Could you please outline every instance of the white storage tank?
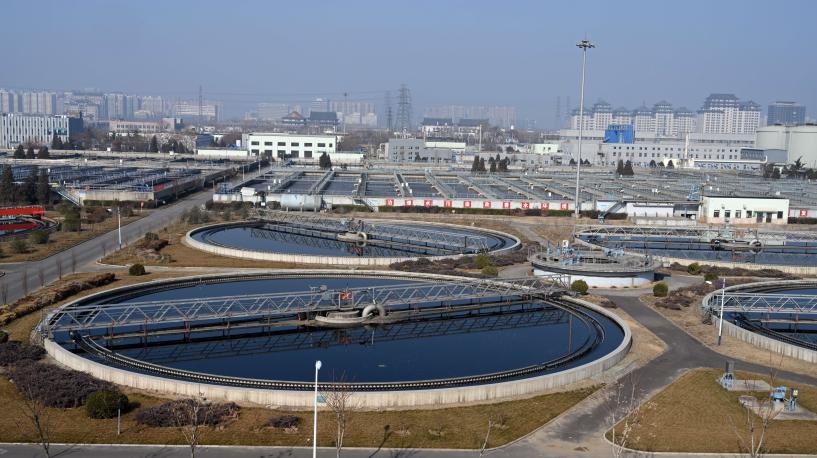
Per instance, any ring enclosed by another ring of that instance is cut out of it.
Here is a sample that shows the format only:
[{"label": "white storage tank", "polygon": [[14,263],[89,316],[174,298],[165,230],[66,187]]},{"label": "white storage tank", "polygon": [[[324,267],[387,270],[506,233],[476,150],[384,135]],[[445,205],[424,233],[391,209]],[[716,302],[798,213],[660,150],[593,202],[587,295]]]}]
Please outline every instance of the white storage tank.
[{"label": "white storage tank", "polygon": [[295,194],[282,194],[281,197],[280,204],[282,209],[295,210],[320,210],[322,202],[322,197],[319,195]]},{"label": "white storage tank", "polygon": [[760,149],[767,149],[786,150],[788,141],[788,131],[786,126],[780,126],[775,125],[769,126],[759,127],[756,132],[756,147]]},{"label": "white storage tank", "polygon": [[788,157],[790,163],[802,157],[802,162],[808,167],[813,167],[817,166],[817,125],[804,125],[789,128]]}]

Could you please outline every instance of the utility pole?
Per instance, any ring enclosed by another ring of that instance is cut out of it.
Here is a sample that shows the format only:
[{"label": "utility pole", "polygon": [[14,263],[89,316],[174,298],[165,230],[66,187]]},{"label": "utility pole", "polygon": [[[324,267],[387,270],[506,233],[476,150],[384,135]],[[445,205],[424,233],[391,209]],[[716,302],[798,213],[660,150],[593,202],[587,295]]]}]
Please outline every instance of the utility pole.
[{"label": "utility pole", "polygon": [[581,160],[584,120],[583,113],[586,60],[587,50],[596,46],[593,43],[586,39],[579,42],[576,46],[582,49],[582,67],[580,91],[579,124],[579,128],[578,147],[576,165],[577,166],[576,173],[575,208],[575,213],[574,215],[577,220],[580,216],[580,178]]}]

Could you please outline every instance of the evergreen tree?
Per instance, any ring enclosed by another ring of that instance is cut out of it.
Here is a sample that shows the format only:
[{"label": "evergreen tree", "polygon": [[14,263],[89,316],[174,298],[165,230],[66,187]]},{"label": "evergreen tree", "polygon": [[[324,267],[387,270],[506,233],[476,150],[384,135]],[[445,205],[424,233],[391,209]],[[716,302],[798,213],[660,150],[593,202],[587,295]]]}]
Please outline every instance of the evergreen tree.
[{"label": "evergreen tree", "polygon": [[780,179],[781,177],[780,169],[776,167],[772,170],[771,177],[773,179]]},{"label": "evergreen tree", "polygon": [[674,168],[674,165],[673,160],[669,160],[666,166],[668,168]]},{"label": "evergreen tree", "polygon": [[40,169],[37,184],[37,189],[36,193],[37,197],[37,202],[42,205],[46,205],[50,203],[50,187],[48,174],[46,169]]},{"label": "evergreen tree", "polygon": [[479,156],[475,154],[474,159],[471,168],[471,172],[478,172],[479,170]]},{"label": "evergreen tree", "polygon": [[37,154],[37,158],[40,159],[46,159],[50,158],[50,155],[49,150],[47,146],[41,146],[38,151]]},{"label": "evergreen tree", "polygon": [[0,176],[0,202],[7,205],[13,204],[16,199],[15,192],[15,186],[12,168],[10,165],[5,165]]},{"label": "evergreen tree", "polygon": [[20,190],[24,201],[29,204],[35,204],[37,201],[37,194],[38,174],[39,176],[38,168],[35,166],[24,180],[22,184],[21,190]]},{"label": "evergreen tree", "polygon": [[27,148],[25,158],[28,159],[35,159],[36,157],[35,150],[33,145],[29,145],[28,150]]},{"label": "evergreen tree", "polygon": [[490,158],[489,161],[489,169],[490,173],[495,173],[497,170],[497,162],[494,158]]},{"label": "evergreen tree", "polygon": [[571,158],[570,162],[569,160],[569,165],[571,166],[575,166],[577,164],[575,159]]},{"label": "evergreen tree", "polygon": [[332,167],[331,159],[326,152],[323,152],[321,156],[319,158],[319,167],[323,169],[331,169]]},{"label": "evergreen tree", "polygon": [[51,148],[56,150],[60,150],[64,149],[64,145],[62,140],[55,132],[53,135],[51,144]]},{"label": "evergreen tree", "polygon": [[655,160],[651,160],[649,164],[649,167],[652,168],[656,168],[657,166],[656,162]]},{"label": "evergreen tree", "polygon": [[478,171],[481,172],[486,172],[487,168],[486,170],[485,162],[484,158],[480,158],[479,161],[479,167]]},{"label": "evergreen tree", "polygon": [[16,159],[21,159],[25,158],[25,152],[24,148],[21,143],[15,148],[13,156]]},{"label": "evergreen tree", "polygon": [[157,135],[153,135],[150,141],[149,147],[149,151],[153,153],[158,153],[159,151],[158,140],[156,136]]},{"label": "evergreen tree", "polygon": [[626,176],[634,176],[634,172],[633,167],[631,161],[628,160],[624,165],[623,171],[623,175]]}]

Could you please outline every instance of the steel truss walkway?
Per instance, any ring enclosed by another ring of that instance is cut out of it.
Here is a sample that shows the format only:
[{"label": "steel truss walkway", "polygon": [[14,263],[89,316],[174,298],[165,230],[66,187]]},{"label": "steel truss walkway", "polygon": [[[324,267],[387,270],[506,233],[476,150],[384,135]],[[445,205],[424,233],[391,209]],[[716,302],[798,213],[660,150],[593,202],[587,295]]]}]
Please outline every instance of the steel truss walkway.
[{"label": "steel truss walkway", "polygon": [[800,295],[781,293],[731,293],[727,291],[724,295],[714,295],[710,296],[707,303],[703,304],[703,308],[716,315],[720,313],[722,299],[724,313],[761,314],[797,314],[802,315],[817,314],[817,295]]},{"label": "steel truss walkway", "polygon": [[250,334],[225,335],[223,338],[208,336],[197,342],[195,338],[183,339],[184,345],[177,345],[180,341],[159,340],[146,347],[144,343],[107,345],[108,341],[101,336],[97,340],[113,351],[131,347],[139,349],[134,353],[129,353],[130,357],[141,360],[149,356],[154,364],[165,364],[176,361],[188,361],[236,355],[244,355],[283,351],[289,351],[319,347],[324,348],[343,345],[375,344],[386,341],[395,341],[447,335],[561,324],[568,323],[571,318],[563,310],[548,304],[538,304],[532,307],[504,309],[492,309],[487,312],[476,311],[466,314],[452,316],[448,315],[433,316],[399,323],[379,326],[375,329],[356,327],[341,329],[316,328],[311,330],[297,329],[275,330]]},{"label": "steel truss walkway", "polygon": [[193,322],[242,320],[338,310],[362,309],[370,305],[376,305],[387,310],[410,310],[429,305],[459,305],[502,302],[534,297],[546,297],[564,290],[564,277],[559,275],[548,277],[528,277],[499,281],[479,279],[428,282],[335,290],[315,288],[309,291],[169,300],[68,306],[57,310],[46,319],[45,331],[52,337],[55,332],[85,331],[126,327],[145,327],[149,325],[188,324]]},{"label": "steel truss walkway", "polygon": [[450,251],[479,252],[488,251],[489,247],[488,237],[462,234],[446,231],[402,226],[385,222],[372,223],[361,220],[345,220],[317,215],[311,215],[293,212],[284,212],[259,209],[257,212],[259,219],[268,222],[285,224],[293,227],[338,233],[353,232],[365,232],[370,240],[380,240],[401,243],[405,243],[444,248]]}]

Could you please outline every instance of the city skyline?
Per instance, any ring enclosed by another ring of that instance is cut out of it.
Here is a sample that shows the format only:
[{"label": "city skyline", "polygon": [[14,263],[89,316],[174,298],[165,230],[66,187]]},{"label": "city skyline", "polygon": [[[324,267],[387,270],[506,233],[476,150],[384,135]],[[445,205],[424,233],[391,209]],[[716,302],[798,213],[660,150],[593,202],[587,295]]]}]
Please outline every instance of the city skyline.
[{"label": "city skyline", "polygon": [[[739,93],[765,107],[776,100],[794,100],[806,106],[817,106],[813,50],[777,44],[781,43],[809,43],[817,37],[807,18],[817,16],[817,5],[811,2],[789,0],[787,9],[761,5],[748,9],[743,2],[692,2],[668,16],[663,5],[638,1],[608,9],[604,2],[590,2],[579,11],[566,5],[547,5],[517,0],[499,9],[487,2],[434,4],[435,15],[423,7],[401,8],[378,13],[383,5],[371,2],[319,3],[272,5],[253,1],[228,9],[215,2],[195,2],[122,4],[116,13],[148,26],[124,30],[112,17],[106,2],[52,2],[42,9],[25,2],[13,0],[3,6],[10,21],[0,32],[0,39],[17,44],[8,50],[3,65],[27,68],[39,65],[39,56],[48,51],[51,65],[61,71],[6,71],[0,79],[0,87],[60,90],[92,86],[111,91],[194,100],[201,84],[206,98],[223,102],[227,118],[238,118],[261,102],[303,104],[316,97],[364,100],[381,107],[387,89],[394,95],[402,82],[412,90],[415,119],[432,105],[491,105],[516,107],[519,119],[537,119],[540,126],[554,126],[557,97],[571,97],[574,106],[562,107],[563,116],[577,105],[580,56],[574,44],[585,35],[598,46],[589,52],[586,100],[615,99],[617,104],[636,107],[644,100],[673,100],[676,106],[696,107],[702,95],[719,92]],[[57,41],[68,49],[91,46],[107,58],[75,60],[72,53],[52,52]],[[771,23],[787,23],[772,40],[749,30]],[[27,34],[23,17],[36,17],[39,33]],[[313,26],[326,22],[322,35],[314,33]],[[401,32],[420,24],[423,32]],[[276,71],[284,64],[300,71]],[[443,42],[447,52],[433,52]],[[166,52],[168,42],[174,44],[174,52]],[[384,68],[377,55],[391,63]],[[250,63],[254,71],[240,70]]]}]

